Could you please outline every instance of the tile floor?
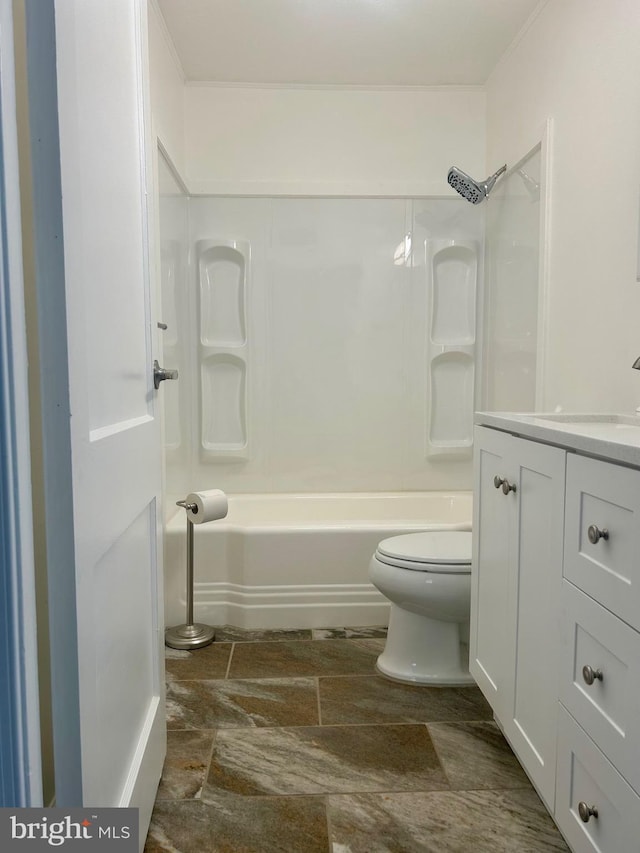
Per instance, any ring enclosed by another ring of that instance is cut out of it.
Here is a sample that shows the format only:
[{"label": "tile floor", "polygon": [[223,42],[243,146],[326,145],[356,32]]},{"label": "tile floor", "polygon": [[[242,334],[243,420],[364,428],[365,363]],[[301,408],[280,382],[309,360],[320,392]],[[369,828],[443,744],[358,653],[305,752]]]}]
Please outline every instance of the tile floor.
[{"label": "tile floor", "polygon": [[219,628],[215,644],[195,652],[166,651],[168,752],[144,853],[403,853],[551,853],[568,849],[493,721],[491,710],[477,688],[426,688],[395,683],[375,674],[375,661],[384,644],[384,629],[361,629],[253,632]]}]

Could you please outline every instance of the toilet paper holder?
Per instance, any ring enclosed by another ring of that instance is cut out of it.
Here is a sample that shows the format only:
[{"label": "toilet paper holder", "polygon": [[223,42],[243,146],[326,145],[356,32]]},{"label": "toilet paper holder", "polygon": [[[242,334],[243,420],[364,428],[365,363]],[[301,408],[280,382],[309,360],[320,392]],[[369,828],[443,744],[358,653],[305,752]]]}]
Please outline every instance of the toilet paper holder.
[{"label": "toilet paper holder", "polygon": [[215,628],[201,623],[194,623],[193,613],[194,601],[194,524],[189,516],[189,512],[198,512],[197,504],[189,503],[185,500],[176,501],[177,506],[184,508],[186,512],[187,536],[187,560],[186,593],[187,610],[186,623],[165,630],[165,643],[168,647],[180,650],[190,650],[204,647],[212,643],[215,638]]},{"label": "toilet paper holder", "polygon": [[189,503],[185,500],[180,500],[176,502],[176,505],[185,509],[185,510],[197,512],[197,505],[194,503]]}]

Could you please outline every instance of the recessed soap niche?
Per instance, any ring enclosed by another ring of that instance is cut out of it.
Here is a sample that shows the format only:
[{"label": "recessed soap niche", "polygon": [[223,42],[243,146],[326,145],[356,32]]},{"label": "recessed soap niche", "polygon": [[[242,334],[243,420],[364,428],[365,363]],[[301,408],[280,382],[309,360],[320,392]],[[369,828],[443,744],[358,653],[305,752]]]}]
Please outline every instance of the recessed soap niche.
[{"label": "recessed soap niche", "polygon": [[449,351],[437,356],[432,360],[430,367],[430,411],[428,440],[431,452],[450,452],[464,450],[471,446],[473,422],[474,374],[474,360],[468,353]]},{"label": "recessed soap niche", "polygon": [[428,391],[426,449],[427,456],[455,455],[469,454],[472,448],[475,374],[476,324],[476,302],[478,271],[478,244],[474,241],[464,241],[452,239],[431,239],[426,241],[426,269],[430,318],[427,348]]},{"label": "recessed soap niche", "polygon": [[247,258],[237,243],[233,245],[212,245],[201,251],[199,259],[200,289],[200,322],[201,344],[210,347],[243,347],[246,343],[246,276]]},{"label": "recessed soap niche", "polygon": [[249,349],[247,307],[251,253],[249,241],[217,239],[200,241],[196,244],[198,280],[198,291],[200,386],[200,406],[201,412],[200,435],[201,455],[204,460],[224,462],[247,459],[249,454],[247,379],[248,375]]},{"label": "recessed soap niche", "polygon": [[230,354],[218,353],[205,358],[202,365],[202,401],[211,401],[211,405],[203,405],[202,414],[202,446],[208,453],[243,451],[247,445],[246,410],[246,363],[242,359]]}]

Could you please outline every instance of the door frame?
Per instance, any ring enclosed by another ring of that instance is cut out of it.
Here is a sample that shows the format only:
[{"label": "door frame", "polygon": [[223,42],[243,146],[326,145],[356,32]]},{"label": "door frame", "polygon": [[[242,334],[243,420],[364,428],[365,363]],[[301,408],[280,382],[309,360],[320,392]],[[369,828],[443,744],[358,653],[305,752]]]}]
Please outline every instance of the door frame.
[{"label": "door frame", "polygon": [[22,234],[18,157],[12,0],[0,0],[0,386],[0,454],[4,464],[0,468],[0,673],[7,688],[0,693],[0,805],[18,807],[42,805],[42,786],[33,537],[32,530],[28,371],[22,257]]},{"label": "door frame", "polygon": [[77,643],[76,592],[70,422],[71,413],[69,387],[64,255],[58,115],[55,11],[53,2],[25,0],[29,123],[33,190],[33,235],[40,358],[40,384],[44,475],[45,537],[47,560],[52,715],[56,805],[63,808],[82,805],[82,788],[80,743],[80,714]]}]

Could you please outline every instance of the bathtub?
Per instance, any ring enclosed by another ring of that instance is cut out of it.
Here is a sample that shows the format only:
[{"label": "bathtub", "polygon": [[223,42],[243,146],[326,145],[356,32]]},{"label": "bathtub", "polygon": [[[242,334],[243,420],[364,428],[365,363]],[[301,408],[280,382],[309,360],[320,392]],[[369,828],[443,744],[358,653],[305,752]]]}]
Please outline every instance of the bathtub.
[{"label": "bathtub", "polygon": [[[368,581],[368,564],[378,542],[386,537],[411,532],[448,529],[471,530],[472,502],[471,492],[426,492],[418,493],[291,494],[246,494],[229,496],[229,512],[224,520],[194,526],[194,619],[215,625],[229,624],[248,629],[269,628],[303,628],[378,625],[387,624],[389,603]],[[165,614],[167,626],[185,622],[186,519],[182,509],[165,526]]]}]

